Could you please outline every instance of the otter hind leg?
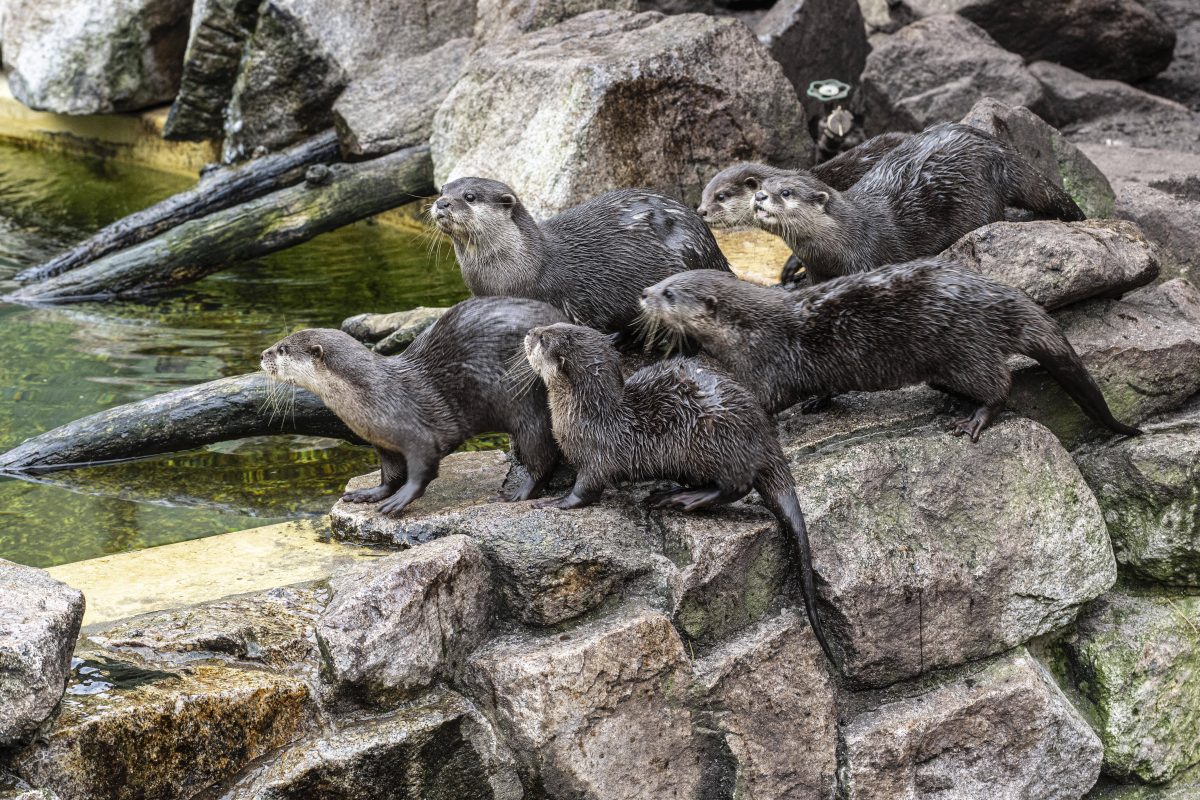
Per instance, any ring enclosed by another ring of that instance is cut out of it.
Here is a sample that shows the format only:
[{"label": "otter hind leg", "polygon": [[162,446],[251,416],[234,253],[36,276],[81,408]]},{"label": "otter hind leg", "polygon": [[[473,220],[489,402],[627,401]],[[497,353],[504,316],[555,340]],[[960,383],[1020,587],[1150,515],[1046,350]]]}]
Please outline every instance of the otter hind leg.
[{"label": "otter hind leg", "polygon": [[956,420],[948,426],[949,432],[956,436],[968,435],[973,444],[978,441],[983,430],[990,426],[995,417],[1003,409],[1003,403],[987,404],[979,406],[970,417]]},{"label": "otter hind leg", "polygon": [[978,363],[972,369],[954,370],[948,369],[929,383],[936,383],[940,389],[949,393],[962,396],[979,404],[978,408],[968,417],[956,420],[947,427],[954,436],[968,435],[972,442],[977,442],[983,430],[989,426],[1004,407],[1011,387],[1011,376],[1003,361],[998,356],[989,363]]},{"label": "otter hind leg", "polygon": [[539,495],[560,461],[560,456],[548,424],[518,430],[512,434],[512,449],[514,455],[526,469],[528,475],[517,487],[507,493],[501,492],[500,499],[505,502],[512,502],[528,500]]},{"label": "otter hind leg", "polygon": [[410,503],[423,496],[428,485],[438,475],[439,459],[435,456],[406,456],[405,461],[407,472],[407,478],[403,486],[379,506],[379,512],[398,517]]},{"label": "otter hind leg", "polygon": [[341,500],[350,503],[378,503],[395,494],[406,481],[407,468],[402,454],[377,449],[381,465],[381,481],[380,486],[348,492],[342,495]]},{"label": "otter hind leg", "polygon": [[576,481],[570,493],[562,497],[539,500],[533,503],[533,508],[552,508],[566,510],[587,506],[599,500],[603,493],[605,483],[596,476],[589,475],[580,471],[576,476]]},{"label": "otter hind leg", "polygon": [[687,512],[734,502],[748,494],[749,488],[741,489],[733,487],[716,485],[696,488],[681,487],[676,489],[653,493],[647,499],[648,504],[654,509],[671,508]]}]

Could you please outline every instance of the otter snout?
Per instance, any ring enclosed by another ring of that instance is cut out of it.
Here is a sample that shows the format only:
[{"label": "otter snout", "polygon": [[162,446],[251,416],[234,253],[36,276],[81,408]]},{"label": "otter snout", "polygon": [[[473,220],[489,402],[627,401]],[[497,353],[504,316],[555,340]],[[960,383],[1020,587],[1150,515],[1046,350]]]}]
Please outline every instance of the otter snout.
[{"label": "otter snout", "polygon": [[708,213],[707,207],[703,205],[696,207],[696,213],[701,217],[707,217]]}]

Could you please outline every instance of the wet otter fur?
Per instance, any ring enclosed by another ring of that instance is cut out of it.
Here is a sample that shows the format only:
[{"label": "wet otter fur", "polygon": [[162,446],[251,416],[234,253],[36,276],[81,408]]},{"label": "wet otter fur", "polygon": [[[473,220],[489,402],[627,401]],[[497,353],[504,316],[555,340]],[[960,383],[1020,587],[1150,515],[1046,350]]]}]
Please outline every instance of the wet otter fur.
[{"label": "wet otter fur", "polygon": [[360,437],[374,446],[380,456],[382,481],[379,487],[351,492],[341,498],[350,503],[379,503],[383,513],[400,514],[437,477],[440,460],[472,436],[488,432],[509,432],[515,456],[528,468],[529,478],[501,500],[525,500],[537,494],[561,458],[553,436],[544,387],[538,382],[522,387],[509,371],[514,361],[521,358],[524,337],[530,328],[566,320],[560,310],[539,301],[516,298],[481,298],[464,301],[451,308],[400,355],[388,357],[376,354],[344,332],[330,329],[306,329],[289,336],[262,352],[261,366],[268,376],[312,391]]},{"label": "wet otter fur", "polygon": [[850,188],[842,192],[804,171],[768,176],[755,196],[755,222],[761,227],[782,237],[805,267],[813,283],[882,266],[937,255],[968,232],[1004,218],[1005,207],[1025,209],[1037,216],[1075,221],[1085,216],[1067,193],[1055,185],[1006,143],[980,130],[954,122],[932,126],[896,147]]},{"label": "wet otter fur", "polygon": [[577,508],[597,501],[607,486],[620,481],[672,479],[685,487],[650,496],[651,506],[689,511],[736,501],[754,489],[781,524],[797,555],[808,617],[821,646],[834,661],[816,613],[816,597],[807,532],[791,476],[773,425],[752,394],[715,366],[696,359],[675,359],[646,366],[624,380],[617,352],[607,337],[591,329],[564,323],[531,329],[524,342],[527,359],[548,390],[554,433],[565,457],[578,471],[572,492],[561,498],[536,502],[539,507]]},{"label": "wet otter fur", "polygon": [[537,224],[510,187],[497,181],[469,176],[446,184],[430,212],[438,228],[451,237],[466,285],[475,296],[499,295],[535,298],[559,307],[572,321],[607,332],[621,331],[637,316],[640,290],[674,273],[695,269],[730,270],[729,264],[706,225],[693,210],[670,198],[639,188],[607,192]]},{"label": "wet otter fur", "polygon": [[657,325],[688,336],[736,379],[752,389],[768,412],[781,411],[805,397],[856,390],[887,390],[923,382],[981,403],[970,417],[953,422],[951,432],[976,440],[1004,406],[1012,384],[1006,358],[1015,353],[1036,359],[1093,420],[1120,434],[1137,435],[1141,431],[1115,420],[1099,388],[1054,320],[1024,292],[962,269],[948,260],[925,259],[842,277],[794,292],[758,286],[716,273],[689,272],[674,276],[644,291],[644,313]]}]

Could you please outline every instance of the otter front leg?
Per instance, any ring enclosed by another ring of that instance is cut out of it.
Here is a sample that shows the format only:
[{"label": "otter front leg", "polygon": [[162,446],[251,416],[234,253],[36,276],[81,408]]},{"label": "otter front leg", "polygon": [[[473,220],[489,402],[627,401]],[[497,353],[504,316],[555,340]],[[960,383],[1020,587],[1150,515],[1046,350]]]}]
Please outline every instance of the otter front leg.
[{"label": "otter front leg", "polygon": [[409,504],[423,495],[429,483],[438,476],[439,459],[435,456],[411,456],[406,456],[407,480],[398,491],[380,505],[380,512],[395,516],[400,515]]},{"label": "otter front leg", "polygon": [[341,501],[353,503],[376,503],[382,501],[396,493],[406,481],[407,471],[406,465],[403,455],[376,448],[380,459],[381,467],[381,484],[376,487],[348,492],[341,497]]},{"label": "otter front leg", "polygon": [[1004,408],[1004,403],[993,403],[978,407],[970,417],[957,420],[951,424],[949,431],[956,436],[968,435],[973,443],[978,442],[981,432],[989,426],[994,418]]},{"label": "otter front leg", "polygon": [[576,481],[570,493],[563,497],[555,499],[547,499],[534,502],[533,507],[538,508],[554,508],[566,510],[587,506],[597,501],[603,495],[604,483],[593,477],[581,472],[577,474]]}]

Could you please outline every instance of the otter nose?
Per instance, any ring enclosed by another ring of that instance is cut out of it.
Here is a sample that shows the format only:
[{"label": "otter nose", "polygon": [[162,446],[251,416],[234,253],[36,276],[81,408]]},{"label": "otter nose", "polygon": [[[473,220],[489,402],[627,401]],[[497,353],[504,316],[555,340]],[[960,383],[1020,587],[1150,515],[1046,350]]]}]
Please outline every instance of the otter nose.
[{"label": "otter nose", "polygon": [[755,200],[760,202],[768,199],[768,195],[763,191],[759,191],[754,195]]},{"label": "otter nose", "polygon": [[263,350],[261,353],[261,358],[265,359],[271,351],[271,349],[270,348]]},{"label": "otter nose", "polygon": [[707,217],[707,208],[701,206],[696,209],[698,215],[702,217]]},{"label": "otter nose", "polygon": [[437,200],[436,205],[437,209],[445,209],[450,206],[451,202],[448,198],[442,197]]}]

